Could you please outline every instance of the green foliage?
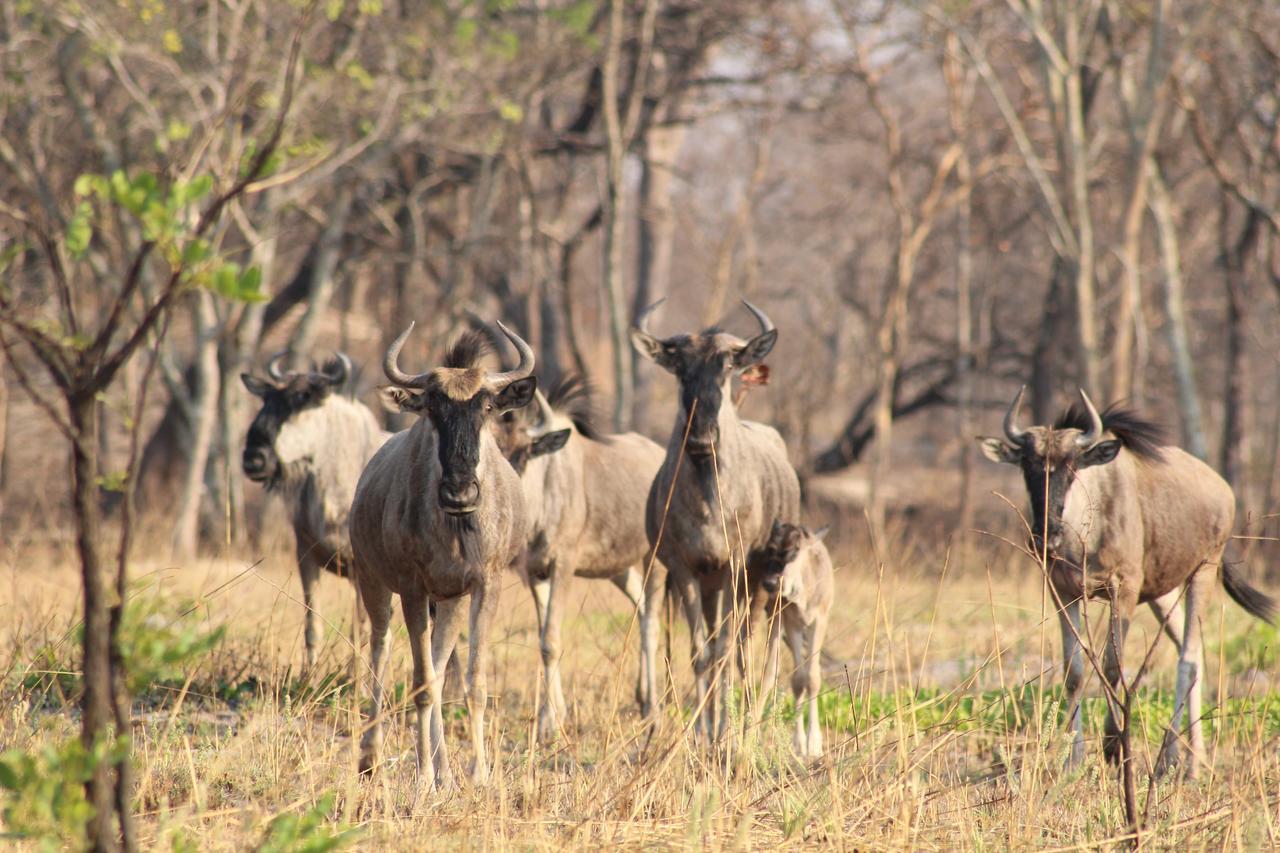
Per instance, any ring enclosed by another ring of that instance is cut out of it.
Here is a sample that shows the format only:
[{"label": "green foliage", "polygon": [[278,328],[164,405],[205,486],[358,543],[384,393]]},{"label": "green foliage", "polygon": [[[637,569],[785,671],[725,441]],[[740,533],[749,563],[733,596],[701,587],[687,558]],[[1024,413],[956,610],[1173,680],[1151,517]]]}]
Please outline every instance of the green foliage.
[{"label": "green foliage", "polygon": [[114,764],[122,761],[127,751],[126,741],[100,742],[91,752],[77,739],[71,739],[59,746],[48,746],[39,752],[31,753],[16,749],[0,754],[0,787],[4,794],[3,815],[8,838],[34,841],[41,850],[81,849],[85,847],[86,827],[95,812],[84,796],[84,785],[103,762]]},{"label": "green foliage", "polygon": [[1274,672],[1280,662],[1280,630],[1275,626],[1260,622],[1251,623],[1245,632],[1226,641],[1222,652],[1233,673],[1240,673],[1250,669]]},{"label": "green foliage", "polygon": [[93,223],[98,214],[93,201],[101,208],[118,207],[133,215],[140,225],[145,239],[156,244],[158,253],[190,284],[211,289],[228,300],[243,302],[261,302],[267,298],[261,290],[261,270],[255,266],[244,269],[237,263],[219,259],[208,239],[190,234],[198,214],[193,208],[213,190],[213,177],[207,174],[165,186],[151,173],[142,173],[131,177],[120,169],[110,175],[84,174],[75,180],[74,191],[82,200],[68,226],[64,244],[74,257],[81,257],[91,243]]},{"label": "green foliage", "polygon": [[196,609],[190,601],[177,604],[178,615],[170,616],[174,607],[153,596],[132,598],[126,609],[119,637],[121,653],[126,669],[129,689],[133,695],[142,694],[159,684],[183,682],[194,662],[214,649],[223,639],[226,629],[220,625],[211,629],[189,616]]},{"label": "green foliage", "polygon": [[[939,730],[980,731],[997,735],[1037,729],[1053,730],[1066,724],[1066,700],[1060,685],[1046,691],[1032,685],[1002,690],[994,689],[971,693],[951,693],[934,687],[850,696],[843,689],[824,692],[819,699],[819,714],[824,726],[842,732],[865,732],[879,723],[892,726],[899,715],[914,732],[925,733]],[[1258,698],[1229,698],[1218,707],[1206,706],[1204,717],[1206,732],[1252,730],[1260,726],[1267,736],[1280,735],[1280,696],[1268,695]],[[1135,733],[1149,740],[1161,739],[1173,711],[1173,690],[1140,688],[1133,703]],[[1082,702],[1082,721],[1087,730],[1101,731],[1108,707],[1103,696],[1090,696]],[[781,714],[786,721],[794,721],[795,707],[788,699]]]},{"label": "green foliage", "polygon": [[256,847],[257,853],[321,853],[342,848],[353,842],[358,830],[328,823],[328,816],[333,810],[335,796],[328,792],[320,798],[314,806],[301,814],[287,813],[279,815],[270,822],[262,840]]}]

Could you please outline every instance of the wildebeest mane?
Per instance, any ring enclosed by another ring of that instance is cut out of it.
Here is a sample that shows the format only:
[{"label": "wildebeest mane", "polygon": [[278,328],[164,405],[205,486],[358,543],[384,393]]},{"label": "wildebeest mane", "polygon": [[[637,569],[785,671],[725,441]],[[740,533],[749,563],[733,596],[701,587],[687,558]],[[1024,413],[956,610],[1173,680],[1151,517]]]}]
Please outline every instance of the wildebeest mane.
[{"label": "wildebeest mane", "polygon": [[598,424],[598,416],[594,404],[593,388],[587,379],[575,373],[568,373],[553,385],[547,393],[548,404],[555,410],[568,416],[579,433],[589,439],[597,441],[607,441],[607,436]]},{"label": "wildebeest mane", "polygon": [[[1162,459],[1162,448],[1168,444],[1165,429],[1154,421],[1142,415],[1132,408],[1121,403],[1113,403],[1101,412],[1104,429],[1113,433],[1129,451],[1138,456],[1151,460]],[[1077,401],[1061,414],[1054,424],[1055,429],[1075,428],[1081,430],[1089,430],[1091,419],[1083,404]]]},{"label": "wildebeest mane", "polygon": [[443,359],[442,366],[448,368],[466,369],[478,366],[480,360],[492,350],[483,333],[472,330],[463,333],[448,350]]}]

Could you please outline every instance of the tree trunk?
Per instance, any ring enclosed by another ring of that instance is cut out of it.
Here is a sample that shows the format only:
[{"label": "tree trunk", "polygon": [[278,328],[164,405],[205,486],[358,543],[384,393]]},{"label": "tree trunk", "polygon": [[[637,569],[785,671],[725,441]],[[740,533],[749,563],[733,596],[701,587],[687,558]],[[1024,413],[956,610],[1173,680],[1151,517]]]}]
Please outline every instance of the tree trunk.
[{"label": "tree trunk", "polygon": [[1075,289],[1079,340],[1079,368],[1082,385],[1096,395],[1101,393],[1095,287],[1095,253],[1091,211],[1088,192],[1089,174],[1089,157],[1086,122],[1088,109],[1082,87],[1083,65],[1080,42],[1081,28],[1076,5],[1068,2],[1066,8],[1066,58],[1070,71],[1065,78],[1068,143],[1070,154],[1071,195],[1076,220],[1078,253],[1074,259]]},{"label": "tree trunk", "polygon": [[1164,302],[1180,419],[1183,445],[1194,456],[1207,461],[1208,454],[1184,308],[1179,238],[1169,195],[1158,167],[1153,159],[1148,159],[1150,204],[1156,227],[1161,264]]},{"label": "tree trunk", "polygon": [[1031,369],[1032,415],[1034,422],[1042,424],[1050,422],[1053,416],[1053,400],[1056,389],[1059,366],[1066,358],[1062,345],[1061,327],[1065,282],[1066,263],[1060,256],[1055,258],[1051,268],[1049,284],[1041,312],[1036,342],[1033,349]]},{"label": "tree trunk", "polygon": [[318,335],[320,323],[329,306],[336,284],[335,272],[339,258],[342,240],[353,204],[354,192],[348,187],[343,187],[331,207],[329,218],[318,240],[314,266],[312,266],[305,311],[290,340],[290,349],[295,353],[305,357],[312,349]]},{"label": "tree trunk", "polygon": [[[100,506],[97,497],[97,400],[90,396],[68,398],[69,415],[74,436],[72,451],[72,482],[77,551],[81,566],[83,603],[83,693],[81,701],[81,738],[84,748],[90,753],[108,742],[113,716],[110,619],[107,587],[104,581],[101,558]],[[110,764],[104,761],[96,764],[86,785],[86,798],[95,811],[87,826],[90,849],[111,851],[119,849],[115,795]]]},{"label": "tree trunk", "polygon": [[1247,355],[1247,332],[1244,321],[1248,310],[1247,300],[1246,263],[1261,231],[1261,218],[1255,209],[1249,209],[1238,237],[1233,240],[1229,232],[1229,209],[1224,199],[1220,237],[1223,255],[1224,281],[1227,295],[1226,352],[1223,410],[1223,429],[1220,454],[1219,471],[1235,491],[1238,507],[1245,507],[1247,440],[1247,390],[1249,386],[1249,365]]},{"label": "tree trunk", "polygon": [[172,543],[175,559],[189,559],[195,555],[198,543],[200,515],[204,490],[206,468],[217,423],[219,380],[217,321],[210,294],[205,290],[193,295],[196,301],[193,313],[196,335],[196,349],[194,360],[196,379],[191,400],[191,407],[194,419],[192,440],[183,484],[178,496]]},{"label": "tree trunk", "polygon": [[[657,300],[666,297],[670,289],[671,263],[674,251],[676,222],[672,201],[675,167],[686,133],[685,124],[650,128],[645,138],[645,155],[640,187],[638,242],[635,297],[633,303],[633,317]],[[652,378],[652,371],[638,369],[639,354],[632,350],[633,401],[632,424],[644,425],[647,420]]]},{"label": "tree trunk", "polygon": [[613,422],[615,431],[623,431],[628,427],[632,408],[632,378],[630,348],[628,341],[623,276],[625,217],[625,202],[624,171],[627,142],[619,113],[619,69],[624,29],[624,0],[610,0],[609,40],[604,65],[603,93],[607,146],[605,190],[602,280],[604,284],[612,349],[615,404]]}]

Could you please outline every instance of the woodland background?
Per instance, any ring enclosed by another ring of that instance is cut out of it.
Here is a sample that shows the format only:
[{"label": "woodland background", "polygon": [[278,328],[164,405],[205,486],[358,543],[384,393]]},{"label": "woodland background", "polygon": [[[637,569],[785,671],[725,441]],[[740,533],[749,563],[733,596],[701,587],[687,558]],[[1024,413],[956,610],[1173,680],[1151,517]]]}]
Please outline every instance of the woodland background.
[{"label": "woodland background", "polygon": [[[97,397],[104,505],[126,464],[131,408],[146,382],[138,503],[182,555],[260,535],[259,489],[245,487],[238,460],[253,405],[237,376],[285,347],[302,363],[340,348],[365,365],[363,389],[379,382],[378,356],[411,317],[423,328],[405,362],[426,365],[474,315],[502,318],[533,342],[545,380],[574,369],[593,380],[612,425],[667,436],[675,383],[633,355],[624,332],[638,308],[668,296],[655,328],[668,334],[718,322],[748,332],[739,296],[765,307],[781,329],[769,387],[750,393],[745,412],[780,428],[811,497],[838,500],[857,532],[924,518],[944,533],[972,528],[975,513],[1012,517],[983,484],[1020,496],[1020,483],[975,461],[973,435],[993,432],[1017,385],[1029,383],[1035,420],[1048,420],[1080,385],[1100,401],[1128,399],[1170,426],[1172,438],[1209,461],[1236,486],[1248,535],[1274,534],[1280,429],[1280,9],[1266,0],[1043,3],[1031,0],[853,2],[510,0],[420,2],[324,0],[301,31],[299,71],[277,153],[209,232],[217,253],[261,272],[262,301],[222,299],[216,288],[189,286],[175,297],[166,334],[153,333],[140,351],[160,353],[154,372],[134,357]],[[0,9],[0,246],[6,302],[16,314],[62,336],[58,265],[69,269],[82,315],[110,304],[140,238],[138,222],[119,215],[98,220],[84,245],[42,247],[33,234],[61,235],[77,227],[82,174],[232,177],[275,121],[289,42],[301,7],[291,0],[21,2]],[[71,513],[65,447],[22,385],[47,390],[49,381],[21,336],[6,331],[0,384],[0,539],[59,537]],[[143,295],[164,278],[155,256],[139,269]]]}]

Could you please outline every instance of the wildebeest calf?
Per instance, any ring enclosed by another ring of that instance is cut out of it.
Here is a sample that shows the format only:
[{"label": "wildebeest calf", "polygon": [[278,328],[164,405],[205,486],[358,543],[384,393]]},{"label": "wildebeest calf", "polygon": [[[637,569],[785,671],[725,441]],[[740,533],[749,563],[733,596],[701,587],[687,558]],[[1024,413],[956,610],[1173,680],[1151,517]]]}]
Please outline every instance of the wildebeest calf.
[{"label": "wildebeest calf", "polygon": [[766,605],[766,615],[769,622],[768,647],[764,680],[764,695],[772,693],[777,677],[781,633],[785,631],[794,666],[791,683],[796,702],[796,724],[794,743],[796,751],[807,758],[821,758],[823,747],[817,700],[821,683],[821,654],[833,597],[833,569],[831,559],[823,540],[829,530],[825,526],[813,531],[800,525],[774,521],[768,542],[760,556],[761,586],[770,597]]}]

